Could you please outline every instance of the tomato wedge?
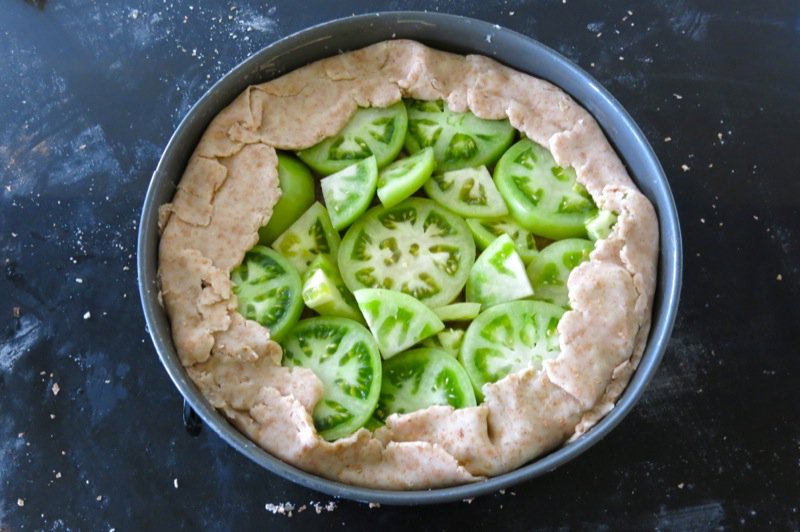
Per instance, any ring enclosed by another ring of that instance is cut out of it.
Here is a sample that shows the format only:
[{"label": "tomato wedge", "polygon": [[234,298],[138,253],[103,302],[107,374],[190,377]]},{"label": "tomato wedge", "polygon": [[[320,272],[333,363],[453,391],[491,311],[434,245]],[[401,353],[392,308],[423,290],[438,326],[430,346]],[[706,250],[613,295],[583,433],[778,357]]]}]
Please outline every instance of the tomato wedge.
[{"label": "tomato wedge", "polygon": [[507,215],[508,210],[489,173],[485,166],[481,166],[474,168],[465,168],[434,175],[425,183],[424,188],[429,197],[456,214],[466,217],[475,218],[492,218]]},{"label": "tomato wedge", "polygon": [[375,155],[377,167],[382,168],[394,160],[402,148],[406,134],[408,121],[405,105],[401,101],[385,108],[361,108],[357,109],[341,132],[311,147],[297,153],[301,160],[317,172],[324,175],[328,175],[343,169],[357,161]]},{"label": "tomato wedge", "polygon": [[334,229],[340,230],[350,225],[368,209],[375,193],[378,174],[376,161],[374,156],[370,156],[335,173],[321,180],[321,189],[331,220]]},{"label": "tomato wedge", "polygon": [[319,255],[310,265],[308,270],[304,273],[303,278],[302,299],[307,306],[321,315],[339,316],[362,322],[363,318],[359,310],[355,299],[342,280],[336,265],[327,255]]},{"label": "tomato wedge", "polygon": [[524,298],[534,294],[523,263],[509,235],[505,234],[499,237],[483,251],[476,261],[470,273],[466,286],[466,298],[468,302],[480,303],[483,308],[505,302]]},{"label": "tomato wedge", "polygon": [[603,209],[601,209],[595,216],[587,220],[585,225],[588,236],[590,240],[595,241],[605,239],[610,235],[617,220],[617,215],[611,211]]},{"label": "tomato wedge", "polygon": [[594,246],[592,241],[581,239],[565,239],[551,244],[545,247],[528,267],[527,272],[534,290],[534,299],[545,301],[567,308],[569,304],[567,282],[570,272],[583,261],[587,260]]},{"label": "tomato wedge", "polygon": [[340,243],[340,236],[333,228],[328,212],[321,203],[315,202],[307,211],[273,242],[272,247],[291,262],[301,274],[305,272],[313,260],[320,255],[325,255],[336,258]]},{"label": "tomato wedge", "polygon": [[415,297],[433,308],[450,303],[463,288],[475,257],[475,244],[464,221],[426,198],[410,198],[392,208],[374,207],[349,228],[342,241],[338,257],[339,269],[346,285],[353,292],[361,288],[383,288],[397,290]]},{"label": "tomato wedge", "polygon": [[272,216],[267,224],[259,229],[259,240],[261,244],[269,245],[284,231],[302,215],[314,203],[314,181],[310,170],[302,163],[290,155],[278,153],[278,173],[281,196],[273,209]]},{"label": "tomato wedge", "polygon": [[413,154],[426,147],[433,147],[438,171],[442,172],[481,165],[492,165],[513,142],[516,132],[507,120],[487,120],[479,118],[470,112],[458,113],[450,111],[444,101],[404,100],[408,111],[408,134],[405,140],[406,151]]},{"label": "tomato wedge", "polygon": [[383,363],[382,387],[375,415],[380,419],[385,419],[393,413],[404,414],[436,405],[449,405],[455,408],[463,408],[477,405],[476,400],[469,377],[457,360],[442,350],[431,348],[418,348],[401,354]]},{"label": "tomato wedge", "polygon": [[396,161],[385,168],[381,171],[378,180],[377,194],[382,204],[387,207],[392,207],[413,194],[428,180],[435,167],[434,155],[432,148],[426,148],[413,155]]},{"label": "tomato wedge", "polygon": [[290,262],[266,246],[257,245],[247,252],[242,263],[231,272],[231,280],[233,284],[233,291],[238,300],[238,310],[244,317],[258,322],[270,330],[271,337],[277,341],[297,322],[302,312],[301,283],[299,274]]},{"label": "tomato wedge", "polygon": [[282,343],[283,351],[282,365],[289,367],[297,366],[311,369],[322,382],[324,390],[323,395],[313,411],[313,421],[320,435],[330,441],[347,436],[363,426],[370,419],[379,399],[382,379],[381,360],[377,345],[367,329],[355,321],[336,317],[319,317],[301,321],[295,326]]},{"label": "tomato wedge", "polygon": [[537,253],[537,244],[533,233],[521,227],[509,216],[499,217],[501,218],[489,219],[467,219],[466,222],[472,233],[478,249],[483,250],[487,247],[498,237],[504,234],[508,234],[512,239],[519,254],[525,264],[529,264]]},{"label": "tomato wedge", "polygon": [[478,303],[464,302],[466,303],[455,303],[433,309],[435,314],[443,321],[464,321],[473,319],[480,313],[481,305]]},{"label": "tomato wedge", "polygon": [[485,384],[498,381],[510,373],[530,367],[541,370],[543,360],[554,358],[560,353],[557,325],[565,310],[555,305],[537,301],[515,301],[494,306],[483,312],[471,323],[466,332],[460,354],[460,359],[474,385],[477,397],[482,398],[482,388]]},{"label": "tomato wedge", "polygon": [[504,198],[513,217],[520,225],[536,234],[555,240],[572,237],[586,237],[585,221],[595,213],[596,206],[585,188],[576,181],[576,174],[572,168],[563,168],[557,165],[549,151],[528,139],[523,139],[512,146],[502,157],[495,167],[494,178],[498,189]]},{"label": "tomato wedge", "polygon": [[412,346],[424,339],[444,329],[444,324],[429,307],[415,298],[401,292],[382,289],[362,289],[354,292],[354,296],[370,330],[378,343],[383,358],[387,359]]},{"label": "tomato wedge", "polygon": [[454,357],[458,357],[465,332],[463,329],[455,328],[447,328],[434,335],[423,340],[420,345],[441,349]]}]

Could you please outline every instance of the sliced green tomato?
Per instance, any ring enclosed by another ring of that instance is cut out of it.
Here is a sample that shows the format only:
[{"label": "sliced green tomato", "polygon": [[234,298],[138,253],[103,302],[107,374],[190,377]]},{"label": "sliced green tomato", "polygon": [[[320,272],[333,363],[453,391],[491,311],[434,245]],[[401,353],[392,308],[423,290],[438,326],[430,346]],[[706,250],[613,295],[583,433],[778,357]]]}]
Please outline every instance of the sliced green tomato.
[{"label": "sliced green tomato", "polygon": [[361,108],[357,109],[341,132],[307,149],[298,152],[298,156],[309,166],[320,174],[328,175],[343,169],[357,161],[374,155],[379,168],[386,166],[396,157],[402,148],[407,129],[407,113],[404,105],[402,101],[385,108]]},{"label": "sliced green tomato", "polygon": [[513,217],[520,225],[536,234],[555,240],[572,237],[586,237],[585,220],[594,214],[596,207],[591,197],[582,185],[576,182],[576,174],[572,168],[563,168],[557,165],[549,151],[543,147],[526,138],[513,145],[502,157],[495,168],[494,177],[497,187],[505,200]]},{"label": "sliced green tomato", "polygon": [[443,321],[462,321],[474,319],[480,312],[481,307],[480,303],[475,303],[467,302],[465,303],[455,303],[433,309],[435,314]]},{"label": "sliced green tomato", "polygon": [[352,224],[355,219],[365,212],[370,205],[375,192],[378,173],[375,157],[371,156],[320,180],[321,189],[334,229],[340,230]]},{"label": "sliced green tomato", "polygon": [[429,307],[415,298],[401,292],[382,289],[362,289],[354,291],[354,295],[371,331],[377,342],[384,359],[388,359],[400,352],[414,345],[423,339],[433,335],[444,329],[444,324]]},{"label": "sliced green tomato", "polygon": [[304,273],[303,278],[302,298],[307,306],[321,315],[339,316],[363,322],[363,317],[358,309],[357,302],[342,280],[336,265],[327,255],[319,255],[310,265],[308,270]]},{"label": "sliced green tomato", "polygon": [[511,237],[515,244],[517,251],[525,264],[529,264],[537,254],[537,244],[533,233],[521,227],[509,216],[493,219],[467,219],[466,222],[472,233],[478,248],[482,251],[487,247],[499,236],[507,234]]},{"label": "sliced green tomato", "polygon": [[429,178],[435,167],[433,148],[426,148],[409,157],[398,160],[383,169],[378,177],[377,194],[382,204],[388,208],[396,205],[416,192]]},{"label": "sliced green tomato", "polygon": [[558,322],[565,311],[561,307],[537,301],[515,301],[494,306],[480,314],[470,325],[465,334],[460,354],[460,360],[467,371],[479,398],[482,398],[482,388],[484,384],[498,381],[509,374],[529,367],[541,370],[543,360],[555,358],[560,352],[557,328]]},{"label": "sliced green tomato", "polygon": [[283,352],[282,366],[310,368],[323,384],[323,394],[312,415],[315,426],[322,437],[329,441],[348,436],[369,421],[376,406],[380,393],[382,377],[380,356],[377,345],[367,329],[358,323],[344,318],[332,317],[317,317],[299,322],[282,342]]},{"label": "sliced green tomato", "polygon": [[405,100],[408,111],[408,134],[405,140],[406,151],[413,154],[426,147],[433,147],[438,171],[443,172],[462,168],[493,164],[511,144],[515,136],[515,131],[507,120],[487,120],[479,118],[470,112],[458,113],[450,111],[444,101],[429,101]]},{"label": "sliced green tomato", "polygon": [[617,215],[611,211],[601,209],[595,216],[587,220],[585,225],[588,237],[593,241],[601,240],[606,238],[610,235],[617,220]]},{"label": "sliced green tomato", "polygon": [[456,328],[446,328],[435,335],[425,339],[420,344],[427,347],[433,347],[441,349],[445,351],[454,357],[458,357],[460,349],[462,344],[465,330]]},{"label": "sliced green tomato", "polygon": [[455,358],[441,350],[433,348],[418,348],[401,354],[383,363],[382,386],[378,405],[375,415],[380,419],[386,419],[389,415],[409,413],[435,405],[449,405],[455,408],[476,406],[476,400],[469,377],[464,369]]},{"label": "sliced green tomato", "polygon": [[485,166],[455,170],[432,176],[425,184],[424,188],[429,197],[433,199],[451,211],[464,217],[479,218],[492,218],[507,215],[508,211],[504,201]]},{"label": "sliced green tomato", "polygon": [[379,429],[384,426],[384,423],[373,415],[373,416],[369,418],[363,427],[371,432]]},{"label": "sliced green tomato", "polygon": [[315,202],[304,214],[273,242],[272,247],[291,262],[301,274],[305,272],[313,260],[321,254],[336,259],[340,243],[340,235],[333,229],[328,212],[321,203]]},{"label": "sliced green tomato", "polygon": [[268,223],[259,229],[259,243],[269,245],[310,207],[314,201],[314,180],[312,174],[306,166],[290,155],[278,153],[278,173],[281,196],[273,208],[272,214]]},{"label": "sliced green tomato", "polygon": [[351,292],[362,288],[383,288],[397,290],[415,297],[433,308],[450,303],[463,288],[474,261],[475,251],[474,242],[464,221],[428,199],[411,198],[392,208],[374,207],[349,228],[342,241],[338,257],[339,271]]},{"label": "sliced green tomato", "polygon": [[284,335],[298,320],[302,312],[301,283],[300,276],[291,263],[272,250],[264,246],[258,245],[247,252],[242,263],[231,272],[231,280],[233,284],[233,291],[238,300],[238,310],[245,318],[253,320],[268,328],[272,339],[279,341]]},{"label": "sliced green tomato", "polygon": [[583,261],[587,260],[594,246],[593,242],[583,239],[565,239],[551,244],[545,247],[528,267],[527,273],[534,290],[534,299],[545,301],[564,307],[569,305],[567,282],[570,272]]},{"label": "sliced green tomato", "polygon": [[504,234],[499,237],[486,248],[477,259],[470,273],[466,286],[466,301],[479,303],[485,308],[509,301],[525,298],[534,294],[522,261],[510,236]]}]

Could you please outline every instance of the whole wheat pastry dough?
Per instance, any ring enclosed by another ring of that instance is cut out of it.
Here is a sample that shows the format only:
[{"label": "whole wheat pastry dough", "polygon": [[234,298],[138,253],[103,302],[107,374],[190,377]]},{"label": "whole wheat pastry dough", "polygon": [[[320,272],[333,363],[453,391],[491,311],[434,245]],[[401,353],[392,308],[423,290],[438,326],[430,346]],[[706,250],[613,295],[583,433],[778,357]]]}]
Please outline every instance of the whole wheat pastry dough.
[{"label": "whole wheat pastry dough", "polygon": [[[649,328],[655,281],[658,238],[657,218],[650,202],[639,192],[593,118],[558,87],[480,56],[461,56],[434,50],[413,41],[395,40],[322,60],[260,85],[249,87],[212,121],[191,158],[171,203],[162,206],[159,274],[164,305],[170,317],[174,343],[188,373],[204,395],[244,433],[270,453],[309,472],[356,485],[392,489],[422,489],[463,483],[512,470],[586,431],[613,407],[642,355]],[[280,367],[281,350],[264,327],[239,315],[229,275],[258,239],[257,229],[268,221],[279,195],[276,149],[296,150],[306,148],[341,130],[358,106],[387,106],[404,97],[426,100],[445,100],[452,111],[471,111],[483,119],[509,119],[512,125],[530,139],[550,149],[558,164],[573,167],[598,206],[620,213],[612,234],[597,244],[589,259],[571,273],[568,284],[572,310],[565,313],[559,324],[561,354],[538,371],[522,370],[486,387],[482,405],[457,410],[439,406],[388,418],[386,425],[373,434],[364,429],[330,444],[317,435],[310,414],[322,393],[321,383],[310,370]]]}]

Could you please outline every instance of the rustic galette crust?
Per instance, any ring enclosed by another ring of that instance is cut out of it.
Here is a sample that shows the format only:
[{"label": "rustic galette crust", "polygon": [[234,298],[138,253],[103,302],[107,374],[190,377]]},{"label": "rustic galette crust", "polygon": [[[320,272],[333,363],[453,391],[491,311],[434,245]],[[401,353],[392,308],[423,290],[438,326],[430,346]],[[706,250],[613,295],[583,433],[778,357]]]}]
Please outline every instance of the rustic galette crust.
[{"label": "rustic galette crust", "polygon": [[[394,40],[319,61],[245,91],[211,122],[190,160],[172,202],[162,207],[159,274],[163,301],[171,320],[174,344],[188,373],[207,399],[249,437],[275,456],[315,474],[353,484],[388,489],[421,489],[458,484],[509,471],[586,431],[613,407],[642,355],[650,324],[658,247],[658,226],[653,206],[637,189],[594,119],[558,87],[480,56],[461,56],[434,50],[411,40]],[[438,406],[391,418],[373,434],[363,429],[331,444],[317,436],[310,414],[322,393],[321,383],[310,370],[280,367],[281,350],[264,327],[240,316],[229,274],[258,239],[257,229],[268,221],[279,195],[276,149],[302,150],[340,131],[358,106],[387,106],[404,97],[445,101],[454,112],[468,110],[485,119],[507,119],[527,137],[550,149],[559,165],[572,166],[598,205],[620,213],[612,236],[598,243],[590,258],[571,273],[568,284],[572,309],[559,322],[561,353],[540,371],[524,370],[485,387],[485,401],[478,407],[457,410]]]}]

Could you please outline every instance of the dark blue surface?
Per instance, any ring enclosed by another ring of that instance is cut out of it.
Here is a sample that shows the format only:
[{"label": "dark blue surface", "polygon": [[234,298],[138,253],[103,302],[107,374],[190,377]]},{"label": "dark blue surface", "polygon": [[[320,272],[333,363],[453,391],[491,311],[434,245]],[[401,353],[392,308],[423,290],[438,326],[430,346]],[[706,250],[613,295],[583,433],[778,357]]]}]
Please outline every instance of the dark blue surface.
[{"label": "dark blue surface", "polygon": [[800,528],[800,333],[800,236],[800,153],[796,128],[800,120],[800,8],[793,3],[669,2],[641,5],[633,2],[441,3],[439,9],[492,21],[537,38],[586,68],[624,104],[653,144],[669,177],[682,219],[686,257],[681,313],[665,361],[638,407],[611,435],[585,455],[545,477],[472,502],[413,509],[379,508],[339,501],[333,511],[309,509],[289,519],[266,510],[264,505],[291,502],[297,507],[328,498],[293,485],[256,467],[207,430],[192,439],[181,426],[181,399],[161,367],[147,337],[136,292],[134,247],[141,200],[160,152],[184,112],[220,76],[251,53],[282,36],[327,19],[378,9],[424,9],[422,2],[355,2],[297,6],[298,2],[240,2],[203,7],[188,3],[143,0],[126,8],[115,2],[49,1],[42,11],[20,0],[8,0],[0,14],[0,264],[0,529],[226,529],[348,526],[357,529],[402,527],[431,528],[637,527],[675,529],[750,526]]}]

